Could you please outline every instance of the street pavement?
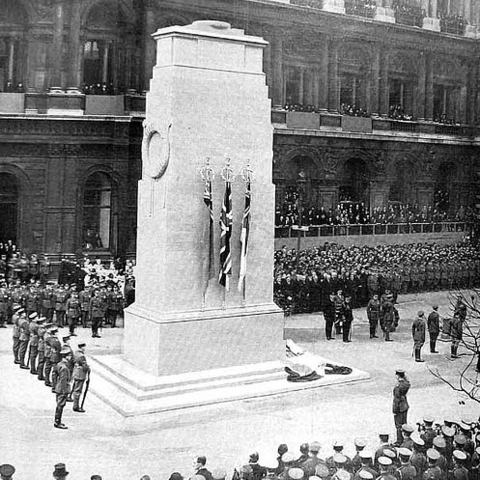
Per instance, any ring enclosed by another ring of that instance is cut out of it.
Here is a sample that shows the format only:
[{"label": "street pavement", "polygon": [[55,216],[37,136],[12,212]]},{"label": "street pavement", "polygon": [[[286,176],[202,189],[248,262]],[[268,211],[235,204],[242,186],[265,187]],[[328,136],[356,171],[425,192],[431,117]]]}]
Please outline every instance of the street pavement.
[{"label": "street pavement", "polygon": [[[167,479],[173,471],[178,471],[188,478],[193,472],[193,461],[199,455],[206,455],[208,469],[224,468],[229,472],[247,462],[250,452],[259,451],[261,464],[275,466],[276,449],[280,443],[287,443],[291,451],[297,452],[301,443],[316,440],[322,444],[321,456],[330,456],[333,440],[344,440],[346,454],[354,452],[353,439],[359,435],[366,438],[372,451],[378,444],[378,431],[386,429],[393,434],[392,391],[395,384],[395,368],[405,368],[412,385],[408,397],[410,405],[409,422],[415,424],[425,414],[432,414],[440,424],[447,413],[457,418],[480,416],[480,404],[451,389],[431,374],[428,367],[437,369],[449,378],[456,378],[466,360],[449,361],[449,343],[439,343],[440,354],[429,354],[428,341],[423,350],[425,363],[415,363],[412,356],[411,324],[418,310],[423,309],[428,315],[432,303],[439,303],[441,316],[449,315],[449,297],[445,292],[401,297],[398,307],[402,321],[391,343],[369,338],[365,309],[356,310],[351,343],[345,344],[338,338],[334,341],[325,341],[323,333],[323,318],[321,314],[297,315],[285,319],[286,336],[296,341],[313,353],[368,372],[372,379],[359,383],[338,385],[251,400],[246,400],[197,410],[165,415],[165,422],[149,431],[124,432],[118,414],[92,395],[87,398],[85,405],[86,414],[74,413],[69,402],[64,411],[64,423],[70,428],[64,431],[53,428],[55,395],[26,370],[21,370],[14,364],[11,349],[11,327],[0,330],[0,463],[12,463],[16,469],[15,480],[51,479],[54,463],[65,462],[71,480],[88,479],[94,474],[100,474],[104,480],[138,480],[146,473],[154,480]],[[87,354],[120,353],[123,329],[104,329],[100,339],[92,339],[89,331],[80,327],[78,337],[72,339],[73,348],[83,339],[87,344]],[[92,382],[101,381],[92,371]]]}]

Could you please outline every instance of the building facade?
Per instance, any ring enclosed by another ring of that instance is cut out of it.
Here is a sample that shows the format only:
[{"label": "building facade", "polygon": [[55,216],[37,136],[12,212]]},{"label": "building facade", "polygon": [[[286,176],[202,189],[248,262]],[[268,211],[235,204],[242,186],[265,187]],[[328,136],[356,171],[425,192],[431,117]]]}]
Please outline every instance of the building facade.
[{"label": "building facade", "polygon": [[272,107],[274,134],[273,172],[279,206],[297,189],[299,174],[305,179],[303,192],[305,204],[330,208],[343,200],[362,202],[369,209],[393,202],[433,205],[437,191],[447,196],[450,209],[473,204],[480,186],[478,85],[480,2],[473,0],[109,0],[0,0],[0,240],[12,239],[23,250],[61,255],[85,250],[121,256],[135,252],[136,191],[141,169],[141,147],[145,97],[155,60],[155,44],[150,35],[159,28],[206,19],[222,20],[270,42],[263,59]]}]

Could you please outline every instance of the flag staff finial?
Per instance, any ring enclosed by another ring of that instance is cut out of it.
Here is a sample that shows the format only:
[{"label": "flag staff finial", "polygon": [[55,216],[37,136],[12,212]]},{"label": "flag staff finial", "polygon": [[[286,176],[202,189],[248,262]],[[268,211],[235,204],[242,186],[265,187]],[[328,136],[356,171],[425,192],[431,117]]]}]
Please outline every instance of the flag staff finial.
[{"label": "flag staff finial", "polygon": [[199,169],[200,174],[204,182],[212,182],[215,176],[214,170],[211,168],[210,161],[210,157],[206,157],[204,166]]},{"label": "flag staff finial", "polygon": [[222,170],[221,175],[225,182],[232,182],[236,176],[233,174],[233,170],[231,166],[231,160],[230,158],[226,158],[224,167]]},{"label": "flag staff finial", "polygon": [[253,177],[254,175],[253,171],[251,167],[250,159],[247,159],[247,163],[243,170],[241,171],[241,175],[243,180],[245,183],[249,183],[253,181]]}]

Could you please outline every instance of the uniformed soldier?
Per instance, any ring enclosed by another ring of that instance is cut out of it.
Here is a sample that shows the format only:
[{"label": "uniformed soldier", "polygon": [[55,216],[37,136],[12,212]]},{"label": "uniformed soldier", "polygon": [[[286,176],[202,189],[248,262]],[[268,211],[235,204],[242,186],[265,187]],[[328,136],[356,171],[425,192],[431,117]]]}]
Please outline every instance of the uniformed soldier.
[{"label": "uniformed soldier", "polygon": [[19,349],[19,353],[18,357],[20,362],[20,369],[28,369],[28,367],[25,363],[25,358],[29,341],[30,341],[30,323],[37,315],[36,313],[32,313],[29,317],[23,317],[19,324],[20,329],[20,333],[19,342],[20,340]]},{"label": "uniformed soldier", "polygon": [[69,295],[64,286],[63,285],[59,285],[56,290],[54,296],[55,303],[55,307],[56,323],[59,328],[65,326],[66,303]]},{"label": "uniformed soldier", "polygon": [[463,337],[463,322],[460,315],[460,311],[455,311],[453,318],[450,323],[451,348],[451,360],[459,358],[458,353],[458,348]]},{"label": "uniformed soldier", "polygon": [[442,471],[442,477],[445,478],[448,470],[448,463],[445,454],[446,446],[446,442],[443,436],[437,435],[433,440],[433,448],[439,452],[439,457],[436,464]]},{"label": "uniformed soldier", "polygon": [[436,436],[436,431],[432,428],[435,420],[431,415],[425,415],[423,419],[424,424],[423,431],[420,436],[424,440],[426,449],[432,448],[433,444],[433,440]]},{"label": "uniformed soldier", "polygon": [[[37,370],[38,380],[44,381],[45,379],[44,375],[45,357],[45,338],[46,330],[52,326],[51,324],[40,323],[38,330],[38,357]],[[45,317],[42,318],[45,319]]]},{"label": "uniformed soldier", "polygon": [[76,336],[75,332],[75,328],[80,317],[81,313],[81,303],[78,294],[74,288],[66,302],[66,311],[67,321],[69,326],[70,336]]},{"label": "uniformed soldier", "polygon": [[366,470],[362,469],[354,476],[354,480],[372,480],[375,478],[373,474]]},{"label": "uniformed soldier", "polygon": [[60,353],[61,349],[61,345],[60,341],[56,336],[59,330],[55,327],[49,330],[47,338],[45,340],[45,385],[51,388],[54,384],[55,376],[52,371],[53,369],[61,359]]},{"label": "uniformed soldier", "polygon": [[380,301],[381,308],[380,313],[380,323],[385,336],[385,341],[389,342],[393,341],[390,337],[390,333],[394,331],[398,322],[398,313],[395,308],[393,304],[393,297],[391,294],[387,294],[384,302]]},{"label": "uniformed soldier", "polygon": [[370,327],[370,338],[378,338],[377,333],[378,324],[380,317],[380,302],[377,294],[375,294],[369,302],[366,309]]},{"label": "uniformed soldier", "polygon": [[27,313],[28,317],[29,316],[34,313],[38,313],[39,309],[39,296],[37,290],[34,286],[31,286],[27,291],[27,293],[25,299],[25,306]]},{"label": "uniformed soldier", "polygon": [[89,313],[92,320],[92,338],[102,338],[98,333],[98,329],[103,319],[104,313],[104,303],[102,297],[101,299],[101,294],[100,290],[95,290],[94,297],[90,300]]},{"label": "uniformed soldier", "polygon": [[379,466],[378,459],[383,456],[385,456],[383,454],[386,449],[390,449],[392,446],[390,442],[389,441],[389,434],[386,432],[380,432],[379,434],[380,444],[375,453],[374,460],[374,466],[378,468],[379,468]]},{"label": "uniformed soldier", "polygon": [[1,282],[0,287],[0,328],[6,328],[5,324],[8,319],[8,310],[10,299],[9,291],[8,291],[6,282]]},{"label": "uniformed soldier", "polygon": [[354,439],[354,443],[356,451],[355,455],[352,459],[352,467],[353,473],[355,473],[360,469],[362,464],[360,454],[364,449],[365,448],[367,443],[365,439],[358,437]]},{"label": "uniformed soldier", "polygon": [[467,454],[460,450],[453,450],[453,468],[450,473],[451,480],[468,480],[469,476],[468,470],[465,465],[465,463],[467,460]]},{"label": "uniformed soldier", "polygon": [[440,317],[438,313],[438,305],[434,304],[432,307],[432,311],[428,317],[427,324],[430,340],[430,353],[439,353],[436,350],[436,343],[438,336],[440,332]]},{"label": "uniformed soldier", "polygon": [[73,385],[72,391],[73,395],[73,411],[82,413],[86,411],[80,406],[80,399],[84,384],[86,379],[90,372],[90,368],[86,360],[85,353],[86,343],[82,343],[78,345],[78,349],[74,355]]},{"label": "uniformed soldier", "polygon": [[408,424],[403,424],[402,427],[403,443],[402,441],[401,447],[409,450],[412,451],[414,443],[411,437],[412,433],[414,432],[414,428],[412,425]]},{"label": "uniformed soldier", "polygon": [[415,320],[412,325],[412,335],[414,342],[415,362],[423,362],[425,361],[421,358],[421,350],[425,342],[425,335],[426,325],[423,311],[419,311]]},{"label": "uniformed soldier", "polygon": [[380,474],[377,479],[378,480],[396,480],[395,476],[391,473],[392,460],[389,458],[384,456],[380,456],[382,457],[379,457],[378,462],[380,469]]},{"label": "uniformed soldier", "polygon": [[57,366],[57,376],[53,391],[56,393],[56,406],[54,428],[67,429],[68,427],[62,423],[62,418],[63,410],[66,404],[68,396],[70,392],[70,385],[71,375],[68,366],[69,358],[71,355],[71,350],[67,349],[62,349],[60,352],[61,359]]},{"label": "uniformed soldier", "polygon": [[42,314],[46,319],[47,323],[51,323],[53,318],[54,306],[54,292],[51,284],[47,284],[44,289],[41,297],[42,307]]},{"label": "uniformed soldier", "polygon": [[[118,286],[114,286],[113,293],[110,299],[110,303],[109,308],[111,320],[111,327],[115,329],[118,315],[122,313],[121,312],[123,307],[123,296],[120,292]],[[312,310],[317,312],[320,308],[316,308]],[[318,287],[315,288],[318,289]]]},{"label": "uniformed soldier", "polygon": [[20,324],[23,319],[26,315],[25,309],[19,305],[15,305],[13,308],[14,312],[13,319],[13,328],[12,332],[14,363],[16,364],[20,364],[19,355],[20,339],[19,341],[20,333]]},{"label": "uniformed soldier", "polygon": [[38,352],[39,334],[38,336],[39,325],[43,325],[44,319],[41,317],[37,317],[31,320],[30,327],[30,348],[29,352],[30,370],[31,374],[37,374],[37,367],[36,363]]},{"label": "uniformed soldier", "polygon": [[400,466],[396,469],[395,473],[395,477],[399,480],[416,480],[417,474],[415,467],[410,463],[410,458],[412,454],[411,450],[405,447],[402,447],[398,450],[400,462]]},{"label": "uniformed soldier", "polygon": [[423,480],[423,474],[427,468],[428,464],[427,460],[425,456],[422,451],[425,446],[425,442],[418,436],[412,436],[414,443],[414,447],[412,455],[410,459],[411,464],[415,467],[417,474],[417,480]]},{"label": "uniformed soldier", "polygon": [[429,448],[426,453],[428,464],[427,468],[423,475],[423,480],[442,480],[443,477],[441,469],[436,465],[437,460],[441,457],[438,451],[432,448]]},{"label": "uniformed soldier", "polygon": [[394,419],[397,435],[397,439],[396,443],[400,446],[403,442],[402,427],[407,421],[407,417],[409,406],[407,399],[407,394],[410,387],[410,383],[407,378],[405,370],[397,369],[396,372],[397,383],[394,388],[393,393],[393,406],[392,410],[394,415]]},{"label": "uniformed soldier", "polygon": [[80,292],[79,297],[80,302],[81,306],[81,316],[82,324],[83,328],[86,328],[89,320],[89,313],[90,301],[92,297],[92,289],[88,285],[85,289]]},{"label": "uniformed soldier", "polygon": [[[350,458],[342,452],[344,448],[343,442],[336,440],[333,445],[334,455],[326,459],[326,464],[330,471],[331,476],[340,468],[344,469],[348,471],[352,471],[352,463]],[[339,468],[338,461],[342,462]]]},{"label": "uniformed soldier", "polygon": [[332,480],[351,480],[351,473],[347,469],[348,457],[347,457],[341,453],[335,453],[332,458],[334,467],[334,471],[331,475]]},{"label": "uniformed soldier", "polygon": [[360,468],[355,475],[355,480],[359,480],[361,472],[366,471],[371,474],[374,479],[378,476],[378,471],[373,468],[372,463],[372,454],[364,449],[358,453],[361,461],[361,465]]},{"label": "uniformed soldier", "polygon": [[309,446],[309,457],[304,461],[300,463],[297,462],[298,467],[302,469],[305,473],[306,477],[314,476],[316,471],[317,466],[322,464],[325,465],[325,462],[321,459],[318,456],[321,446],[319,442],[313,441]]}]

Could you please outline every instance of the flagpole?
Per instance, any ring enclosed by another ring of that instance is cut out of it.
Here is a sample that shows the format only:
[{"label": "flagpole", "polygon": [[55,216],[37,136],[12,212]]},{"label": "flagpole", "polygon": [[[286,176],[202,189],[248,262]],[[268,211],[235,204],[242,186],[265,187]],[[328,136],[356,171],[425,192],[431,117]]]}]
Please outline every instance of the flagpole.
[{"label": "flagpole", "polygon": [[248,242],[250,226],[251,204],[251,183],[253,179],[253,171],[250,165],[250,159],[247,159],[247,164],[242,171],[241,175],[245,185],[245,201],[244,212],[242,222],[242,232],[240,240],[241,246],[240,272],[239,277],[239,292],[241,285],[242,299],[242,307],[245,307],[246,303],[246,278],[247,262]]}]

